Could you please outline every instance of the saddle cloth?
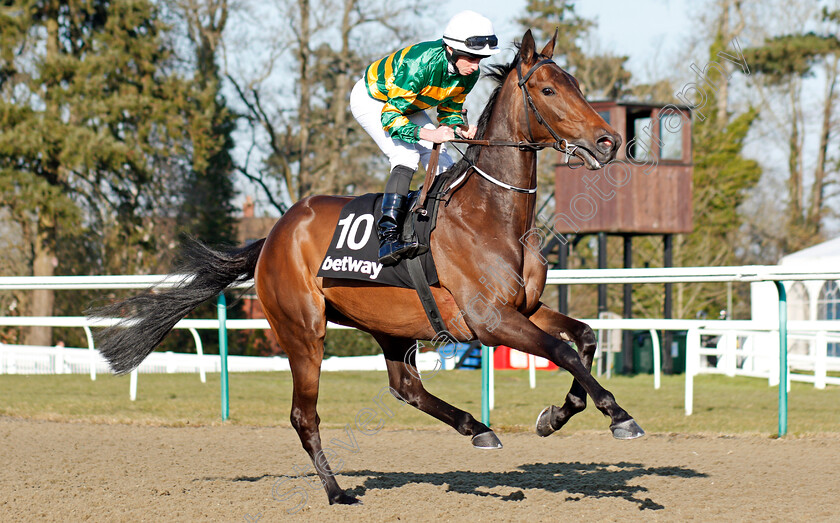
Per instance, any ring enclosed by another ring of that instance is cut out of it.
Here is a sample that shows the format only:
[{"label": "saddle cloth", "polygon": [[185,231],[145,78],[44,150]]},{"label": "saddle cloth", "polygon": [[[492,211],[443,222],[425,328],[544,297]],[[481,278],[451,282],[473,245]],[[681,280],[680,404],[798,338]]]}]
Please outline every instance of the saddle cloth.
[{"label": "saddle cloth", "polygon": [[[382,193],[370,193],[352,199],[343,207],[327,253],[322,261],[317,275],[321,277],[364,281],[405,288],[414,288],[404,260],[394,266],[386,267],[378,262],[378,252],[379,246],[376,223],[381,216],[381,207]],[[416,216],[415,230],[420,243],[428,245],[433,223],[428,218],[410,213],[406,221]],[[419,257],[429,285],[437,284],[438,278],[430,250]],[[411,208],[417,196],[416,192],[409,195],[410,204],[407,208]]]}]

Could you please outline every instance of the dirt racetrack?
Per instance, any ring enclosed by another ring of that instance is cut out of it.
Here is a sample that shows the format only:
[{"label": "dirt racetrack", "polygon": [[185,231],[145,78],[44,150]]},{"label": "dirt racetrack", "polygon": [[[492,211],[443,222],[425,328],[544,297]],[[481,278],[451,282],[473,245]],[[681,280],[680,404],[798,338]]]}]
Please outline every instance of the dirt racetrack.
[{"label": "dirt racetrack", "polygon": [[0,521],[219,521],[423,521],[674,520],[836,520],[840,493],[840,435],[777,440],[754,436],[733,437],[653,434],[636,441],[614,441],[608,433],[581,432],[542,439],[531,433],[500,433],[505,449],[493,451],[472,449],[468,439],[448,430],[384,430],[368,436],[357,434],[355,444],[344,430],[323,430],[325,444],[336,451],[330,456],[340,484],[363,501],[363,506],[329,506],[320,487],[309,492],[307,503],[291,516],[313,476],[287,479],[309,464],[293,429],[226,426],[188,428],[53,422],[0,418],[0,446],[4,462],[0,472]]}]

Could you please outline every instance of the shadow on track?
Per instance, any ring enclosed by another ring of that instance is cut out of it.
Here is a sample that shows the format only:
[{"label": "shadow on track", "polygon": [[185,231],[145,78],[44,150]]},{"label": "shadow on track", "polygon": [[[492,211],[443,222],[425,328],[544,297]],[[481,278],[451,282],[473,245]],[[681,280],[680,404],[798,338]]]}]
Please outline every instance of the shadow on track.
[{"label": "shadow on track", "polygon": [[[526,497],[522,489],[539,489],[554,493],[569,493],[564,501],[578,501],[587,497],[602,498],[622,498],[637,505],[640,510],[659,510],[666,507],[643,495],[649,489],[630,483],[647,476],[689,478],[707,477],[705,473],[682,467],[647,467],[638,463],[618,462],[620,463],[536,463],[519,466],[519,470],[506,472],[486,472],[456,471],[441,473],[379,472],[369,470],[343,471],[339,474],[345,476],[368,477],[361,486],[348,490],[348,494],[361,497],[367,490],[382,489],[393,489],[412,484],[428,484],[438,486],[447,486],[447,492],[453,492],[498,498],[505,501],[521,501]],[[499,487],[515,489],[506,494],[488,491]]]}]

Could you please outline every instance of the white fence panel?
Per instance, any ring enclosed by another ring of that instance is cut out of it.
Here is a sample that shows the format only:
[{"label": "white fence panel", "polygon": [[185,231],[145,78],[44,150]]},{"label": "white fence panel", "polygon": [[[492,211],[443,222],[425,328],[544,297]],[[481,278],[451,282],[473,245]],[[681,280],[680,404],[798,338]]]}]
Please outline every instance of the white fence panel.
[{"label": "white fence panel", "polygon": [[[90,362],[90,350],[80,348],[47,347],[0,344],[0,374],[85,374],[89,372]],[[209,372],[221,372],[221,364],[219,355],[205,355],[169,352],[153,352],[138,367],[139,373],[196,373],[202,368]],[[290,370],[288,359],[283,357],[228,356],[228,372],[270,372]],[[384,355],[379,355],[325,358],[321,371],[367,371],[372,370],[387,371]],[[434,352],[417,354],[416,361],[419,371],[432,372],[441,368],[440,357]],[[95,363],[97,372],[111,373],[107,363],[97,349]]]}]

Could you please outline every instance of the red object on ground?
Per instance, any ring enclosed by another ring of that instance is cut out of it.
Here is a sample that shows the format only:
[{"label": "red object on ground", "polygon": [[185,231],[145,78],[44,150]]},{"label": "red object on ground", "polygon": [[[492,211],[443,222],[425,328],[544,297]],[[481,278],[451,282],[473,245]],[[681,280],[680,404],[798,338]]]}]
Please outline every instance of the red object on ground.
[{"label": "red object on ground", "polygon": [[[494,369],[510,370],[514,369],[519,370],[528,368],[528,354],[511,348],[506,346],[501,345],[496,348],[494,354]],[[535,369],[540,370],[558,370],[557,366],[544,358],[535,357]]]}]

